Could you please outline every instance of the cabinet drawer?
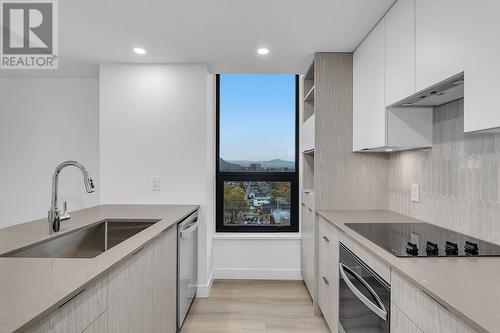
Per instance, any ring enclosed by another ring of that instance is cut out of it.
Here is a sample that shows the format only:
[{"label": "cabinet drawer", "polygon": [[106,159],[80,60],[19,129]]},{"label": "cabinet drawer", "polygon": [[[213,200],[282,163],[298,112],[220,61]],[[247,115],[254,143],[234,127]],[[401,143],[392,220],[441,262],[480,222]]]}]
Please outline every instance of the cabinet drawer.
[{"label": "cabinet drawer", "polygon": [[319,216],[318,233],[318,303],[327,322],[332,332],[336,332],[338,328],[338,292],[339,282],[338,259],[339,243],[335,228],[329,223]]},{"label": "cabinet drawer", "polygon": [[478,332],[462,320],[453,314],[444,307],[400,275],[393,271],[391,275],[391,300],[411,321],[415,323],[422,332],[427,333],[473,333]]},{"label": "cabinet drawer", "polygon": [[51,332],[58,333],[81,333],[105,311],[107,306],[107,277],[99,279],[71,300],[62,306],[51,315],[52,328]]},{"label": "cabinet drawer", "polygon": [[310,191],[302,191],[301,202],[303,204],[307,207],[313,210],[314,210],[315,206],[314,205],[315,201],[314,192]]},{"label": "cabinet drawer", "polygon": [[95,321],[102,313],[106,311],[107,303],[107,278],[106,276],[89,285],[82,291],[57,309],[31,326],[26,332],[35,333],[81,333]]}]

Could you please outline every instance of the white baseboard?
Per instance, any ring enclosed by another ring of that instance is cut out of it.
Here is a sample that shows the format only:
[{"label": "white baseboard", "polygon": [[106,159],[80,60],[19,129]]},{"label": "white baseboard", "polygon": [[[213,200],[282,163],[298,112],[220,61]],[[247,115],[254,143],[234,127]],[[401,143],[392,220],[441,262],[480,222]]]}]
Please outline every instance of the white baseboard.
[{"label": "white baseboard", "polygon": [[208,283],[205,285],[198,285],[196,298],[208,298],[213,284],[214,278],[214,272],[211,273]]},{"label": "white baseboard", "polygon": [[244,279],[267,280],[302,280],[301,272],[300,269],[214,269],[213,276],[214,279]]}]

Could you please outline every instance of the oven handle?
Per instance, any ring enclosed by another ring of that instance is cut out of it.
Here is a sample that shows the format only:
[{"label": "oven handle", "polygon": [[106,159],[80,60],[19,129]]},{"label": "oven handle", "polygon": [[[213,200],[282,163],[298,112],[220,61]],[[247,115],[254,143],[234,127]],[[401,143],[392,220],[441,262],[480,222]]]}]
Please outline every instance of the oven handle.
[{"label": "oven handle", "polygon": [[[372,288],[363,278],[348,267],[340,262],[340,272],[346,284],[359,300],[380,318],[385,321],[387,321],[388,312],[379,297]],[[378,306],[372,302],[357,289],[348,278],[346,274],[346,271],[357,279],[370,293],[374,297],[378,304]]]}]

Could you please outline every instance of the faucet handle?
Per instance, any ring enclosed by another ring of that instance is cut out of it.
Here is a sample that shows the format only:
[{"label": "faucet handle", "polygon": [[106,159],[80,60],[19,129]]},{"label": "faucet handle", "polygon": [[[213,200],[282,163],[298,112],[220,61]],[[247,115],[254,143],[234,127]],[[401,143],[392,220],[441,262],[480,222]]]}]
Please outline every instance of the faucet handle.
[{"label": "faucet handle", "polygon": [[60,215],[60,220],[66,220],[70,218],[70,216],[68,212],[67,205],[67,201],[64,201],[63,204],[63,212],[61,216]]}]

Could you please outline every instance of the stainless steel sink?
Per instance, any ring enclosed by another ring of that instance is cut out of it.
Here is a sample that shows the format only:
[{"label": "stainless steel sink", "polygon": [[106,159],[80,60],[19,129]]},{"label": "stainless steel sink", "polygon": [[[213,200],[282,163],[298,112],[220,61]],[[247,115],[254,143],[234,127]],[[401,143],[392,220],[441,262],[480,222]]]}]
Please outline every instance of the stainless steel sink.
[{"label": "stainless steel sink", "polygon": [[82,229],[77,230],[43,242],[7,253],[0,255],[2,257],[17,257],[40,258],[93,258],[106,251],[159,221],[160,220],[107,220]]}]

